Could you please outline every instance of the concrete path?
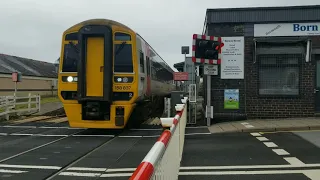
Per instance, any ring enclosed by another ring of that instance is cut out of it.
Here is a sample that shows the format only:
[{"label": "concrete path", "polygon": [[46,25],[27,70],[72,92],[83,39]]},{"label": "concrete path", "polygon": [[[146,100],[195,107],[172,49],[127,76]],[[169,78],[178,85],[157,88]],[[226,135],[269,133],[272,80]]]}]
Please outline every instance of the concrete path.
[{"label": "concrete path", "polygon": [[228,122],[220,123],[215,124],[208,128],[211,133],[237,132],[242,132],[273,131],[291,131],[296,130],[294,131],[301,130],[320,130],[320,118],[291,118],[289,119],[266,119],[239,121]]}]

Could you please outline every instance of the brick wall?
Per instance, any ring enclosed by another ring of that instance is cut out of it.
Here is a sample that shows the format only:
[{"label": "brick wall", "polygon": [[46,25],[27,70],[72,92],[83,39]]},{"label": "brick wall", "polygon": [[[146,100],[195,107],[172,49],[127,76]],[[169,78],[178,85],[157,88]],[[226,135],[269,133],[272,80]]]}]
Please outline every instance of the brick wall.
[{"label": "brick wall", "polygon": [[316,62],[312,61],[308,63],[303,59],[301,64],[300,79],[300,97],[260,97],[258,93],[258,71],[257,62],[255,65],[253,62],[253,51],[252,47],[253,43],[252,37],[245,37],[246,44],[245,55],[245,69],[246,73],[245,75],[247,88],[246,97],[246,105],[247,103],[246,112],[248,118],[276,118],[295,117],[299,117],[314,116],[314,95],[313,91],[314,87],[315,67],[315,63]]},{"label": "brick wall", "polygon": [[[250,118],[273,118],[296,117],[300,117],[313,116],[314,114],[315,103],[313,90],[314,88],[315,66],[314,56],[312,56],[312,61],[307,63],[303,58],[302,67],[300,74],[300,97],[262,97],[258,95],[258,63],[253,63],[253,49],[254,51],[253,37],[247,34],[251,34],[252,28],[246,30],[246,27],[252,27],[249,25],[244,26],[237,24],[233,25],[227,24],[222,25],[210,25],[208,29],[208,35],[221,36],[245,36],[245,60],[244,64],[245,68],[245,80],[220,80],[220,65],[219,68],[219,76],[212,76],[211,97],[211,103],[214,108],[214,116],[217,121],[226,119],[229,120]],[[240,110],[225,110],[223,106],[224,89],[229,89],[236,88],[240,90]],[[313,47],[320,46],[320,37],[312,37]],[[204,88],[205,100],[207,90],[206,79],[204,77]]]}]

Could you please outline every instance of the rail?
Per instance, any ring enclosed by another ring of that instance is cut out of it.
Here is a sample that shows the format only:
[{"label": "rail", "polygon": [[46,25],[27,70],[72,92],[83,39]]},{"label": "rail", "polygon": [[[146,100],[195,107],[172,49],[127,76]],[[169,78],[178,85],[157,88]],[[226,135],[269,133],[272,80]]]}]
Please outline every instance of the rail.
[{"label": "rail", "polygon": [[165,129],[161,135],[148,153],[143,160],[136,169],[130,178],[130,180],[147,180],[154,179],[177,180],[180,167],[180,163],[182,158],[184,143],[185,130],[187,118],[187,97],[181,100],[183,104],[177,104],[175,107],[177,114],[172,118],[161,118],[162,125]]},{"label": "rail", "polygon": [[10,119],[10,114],[15,113],[29,112],[34,111],[38,112],[40,111],[41,103],[41,99],[40,95],[31,95],[29,92],[29,96],[22,97],[14,96],[0,96],[0,117],[5,116],[5,119],[8,120]]}]

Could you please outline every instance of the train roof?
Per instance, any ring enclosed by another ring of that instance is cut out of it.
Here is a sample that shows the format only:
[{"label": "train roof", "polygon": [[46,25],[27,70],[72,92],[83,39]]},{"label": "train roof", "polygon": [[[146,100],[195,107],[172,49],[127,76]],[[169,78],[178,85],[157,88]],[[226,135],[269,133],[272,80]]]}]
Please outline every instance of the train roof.
[{"label": "train roof", "polygon": [[146,42],[149,46],[154,52],[154,54],[155,52],[157,56],[158,55],[163,61],[165,65],[169,68],[170,68],[171,71],[174,72],[174,69],[170,67],[167,63],[157,52],[143,37],[138,33],[136,33],[137,35],[138,36],[145,41],[145,44]]},{"label": "train roof", "polygon": [[113,20],[107,19],[102,19],[104,18],[98,19],[99,18],[95,19],[89,19],[76,24],[72,26],[65,31],[67,31],[71,30],[77,26],[83,25],[82,26],[90,24],[93,25],[91,24],[96,24],[113,25],[118,26],[124,28],[126,28],[134,32],[132,29],[125,25],[119,22]]}]

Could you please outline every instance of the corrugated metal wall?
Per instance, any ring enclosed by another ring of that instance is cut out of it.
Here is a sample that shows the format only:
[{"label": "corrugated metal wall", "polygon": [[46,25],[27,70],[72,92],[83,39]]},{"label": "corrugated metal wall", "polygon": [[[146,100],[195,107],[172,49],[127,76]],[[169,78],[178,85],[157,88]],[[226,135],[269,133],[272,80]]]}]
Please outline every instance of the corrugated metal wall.
[{"label": "corrugated metal wall", "polygon": [[247,23],[272,22],[303,21],[316,21],[320,20],[320,6],[305,6],[303,7],[282,7],[272,8],[274,7],[266,8],[247,8],[219,9],[209,9],[207,12],[207,24],[214,23]]}]

